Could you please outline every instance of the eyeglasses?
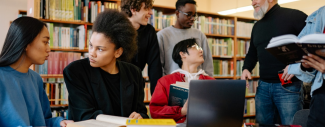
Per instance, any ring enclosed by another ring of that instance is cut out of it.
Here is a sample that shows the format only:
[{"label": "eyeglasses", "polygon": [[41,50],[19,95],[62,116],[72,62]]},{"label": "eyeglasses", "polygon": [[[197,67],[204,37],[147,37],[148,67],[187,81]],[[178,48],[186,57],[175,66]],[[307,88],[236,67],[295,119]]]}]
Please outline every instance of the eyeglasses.
[{"label": "eyeglasses", "polygon": [[197,14],[191,15],[187,13],[183,12],[179,10],[177,10],[187,16],[188,19],[190,19],[194,18],[195,21],[197,18]]},{"label": "eyeglasses", "polygon": [[200,50],[203,51],[203,49],[201,47],[196,44],[190,47],[194,48],[195,47],[199,52]]}]

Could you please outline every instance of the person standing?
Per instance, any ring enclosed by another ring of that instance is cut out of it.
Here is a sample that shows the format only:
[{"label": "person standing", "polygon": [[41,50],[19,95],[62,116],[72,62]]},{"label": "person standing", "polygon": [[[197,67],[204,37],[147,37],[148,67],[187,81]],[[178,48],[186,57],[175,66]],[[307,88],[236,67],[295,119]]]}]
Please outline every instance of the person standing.
[{"label": "person standing", "polygon": [[204,63],[199,66],[198,69],[201,69],[205,71],[209,76],[213,76],[213,61],[211,52],[208,45],[207,39],[205,35],[205,34],[198,30],[193,28],[191,28],[194,22],[197,17],[196,5],[196,1],[192,0],[178,0],[176,3],[176,14],[177,20],[175,25],[173,26],[168,27],[162,30],[157,33],[160,51],[160,56],[161,64],[163,68],[163,75],[167,75],[176,70],[181,68],[173,61],[172,56],[172,51],[175,45],[179,42],[183,40],[193,38],[195,39],[198,46],[202,47],[202,48],[204,52],[203,53]]},{"label": "person standing", "polygon": [[288,66],[280,62],[265,49],[272,37],[274,37],[286,34],[291,34],[298,35],[305,25],[306,14],[298,10],[280,7],[277,0],[252,0],[252,5],[254,8],[254,17],[261,20],[256,22],[253,28],[251,38],[250,46],[244,62],[243,71],[241,78],[242,80],[251,79],[251,73],[258,60],[260,65],[260,78],[258,85],[255,99],[256,115],[256,122],[262,124],[275,124],[277,119],[281,119],[281,124],[289,125],[292,124],[294,114],[303,107],[302,92],[303,94],[302,86],[302,82],[295,77],[292,78],[292,84],[281,85],[277,72],[289,67]]},{"label": "person standing", "polygon": [[137,53],[132,60],[131,63],[135,65],[141,69],[141,71],[143,71],[145,67],[146,64],[148,64],[148,74],[150,82],[150,90],[152,95],[157,83],[157,80],[162,77],[162,73],[161,64],[159,56],[159,49],[157,37],[155,29],[152,25],[148,24],[148,21],[153,13],[152,8],[153,0],[122,0],[121,3],[121,10],[128,15],[128,17],[131,22],[133,26],[137,31],[138,34],[137,39],[137,44],[138,46]]}]

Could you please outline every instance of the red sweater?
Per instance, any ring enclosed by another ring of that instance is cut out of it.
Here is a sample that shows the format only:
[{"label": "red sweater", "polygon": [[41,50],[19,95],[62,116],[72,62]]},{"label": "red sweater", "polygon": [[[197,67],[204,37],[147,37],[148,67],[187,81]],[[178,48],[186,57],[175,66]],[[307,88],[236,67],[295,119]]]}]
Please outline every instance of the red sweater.
[{"label": "red sweater", "polygon": [[[152,118],[172,118],[178,123],[182,123],[186,120],[186,116],[185,115],[181,115],[181,111],[182,107],[180,106],[168,106],[168,102],[170,86],[171,84],[175,84],[177,80],[179,82],[183,82],[185,81],[184,78],[185,75],[178,72],[164,76],[158,80],[156,87],[153,94],[149,105],[150,113]],[[200,75],[199,79],[202,80],[214,80],[214,78],[208,76],[202,75]]]}]

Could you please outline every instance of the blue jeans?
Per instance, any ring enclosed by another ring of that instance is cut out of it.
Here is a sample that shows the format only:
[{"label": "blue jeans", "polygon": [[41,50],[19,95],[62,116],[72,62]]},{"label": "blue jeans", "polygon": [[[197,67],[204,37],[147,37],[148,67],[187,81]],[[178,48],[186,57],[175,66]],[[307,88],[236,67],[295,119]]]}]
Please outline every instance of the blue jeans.
[{"label": "blue jeans", "polygon": [[294,115],[299,110],[303,109],[303,102],[302,95],[303,91],[302,86],[302,82],[294,82],[291,84],[287,84],[282,86],[281,83],[269,83],[259,80],[255,99],[256,115],[256,122],[260,124],[271,125],[271,124],[275,124],[277,119],[279,119],[280,116],[281,124],[285,125],[289,125],[292,124]]}]

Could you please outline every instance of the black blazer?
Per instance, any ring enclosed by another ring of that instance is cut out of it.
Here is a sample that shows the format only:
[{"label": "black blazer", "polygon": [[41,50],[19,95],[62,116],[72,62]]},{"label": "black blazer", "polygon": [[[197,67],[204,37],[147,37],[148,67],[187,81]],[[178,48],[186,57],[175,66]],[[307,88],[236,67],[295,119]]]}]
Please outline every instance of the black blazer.
[{"label": "black blazer", "polygon": [[[113,115],[113,108],[105,85],[100,72],[100,68],[95,68],[90,66],[90,63],[88,58],[76,61],[75,61],[70,64],[65,68],[63,72],[64,78],[69,94],[69,102],[68,119],[76,121],[86,120],[91,119],[95,119],[97,115],[102,114]],[[117,61],[119,69],[120,79],[121,106],[121,112],[122,116],[127,117],[134,111],[141,114],[142,118],[148,118],[147,110],[144,104],[144,88],[145,84],[143,80],[141,71],[135,66],[131,64],[121,61]]]}]

